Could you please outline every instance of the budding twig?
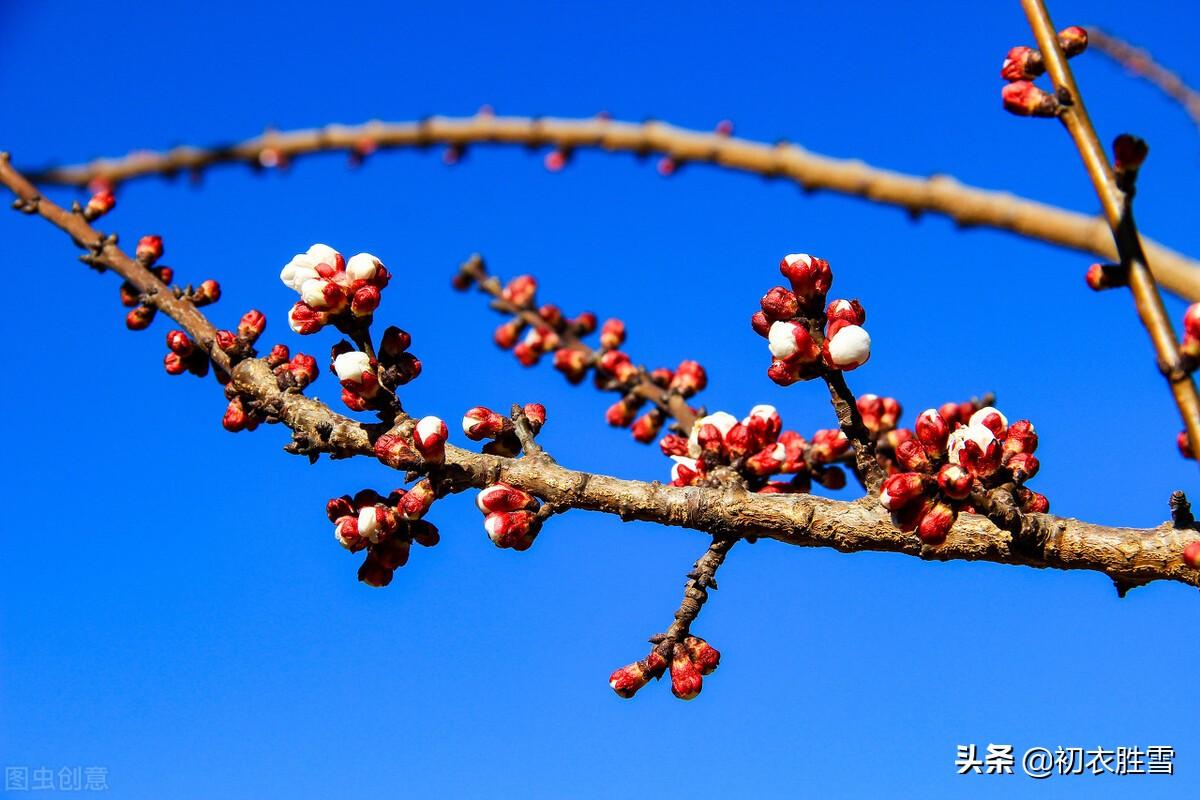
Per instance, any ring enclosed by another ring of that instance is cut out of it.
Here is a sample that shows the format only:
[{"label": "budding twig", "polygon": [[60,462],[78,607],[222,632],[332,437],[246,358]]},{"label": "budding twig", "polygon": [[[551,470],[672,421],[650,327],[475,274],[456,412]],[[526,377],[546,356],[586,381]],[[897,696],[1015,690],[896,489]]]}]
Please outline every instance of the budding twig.
[{"label": "budding twig", "polygon": [[1122,264],[1128,266],[1130,286],[1137,311],[1152,340],[1160,367],[1167,379],[1191,441],[1200,443],[1200,399],[1193,379],[1181,363],[1176,338],[1156,285],[1125,194],[1119,188],[1107,155],[1097,136],[1043,0],[1022,0],[1022,4],[1049,74],[1057,91],[1065,100],[1058,116],[1074,141],[1101,204]]},{"label": "budding twig", "polygon": [[[946,216],[962,227],[988,227],[1115,260],[1118,255],[1102,219],[999,192],[965,186],[946,174],[923,178],[872,167],[857,160],[842,160],[816,154],[794,144],[758,142],[718,133],[693,131],[658,122],[630,123],[603,118],[581,119],[510,117],[482,113],[466,118],[431,117],[421,121],[393,123],[371,122],[356,126],[332,125],[317,129],[280,132],[217,148],[181,147],[163,152],[141,151],[126,157],[47,169],[32,175],[37,183],[84,187],[94,181],[114,185],[145,176],[197,175],[210,166],[227,163],[262,165],[264,149],[289,163],[306,154],[322,152],[356,153],[397,148],[418,148],[440,143],[460,154],[469,144],[547,146],[570,151],[597,149],[608,152],[662,153],[674,163],[709,163],[726,169],[791,180],[807,191],[823,189],[905,209],[913,215],[928,212]],[[1149,240],[1145,243],[1163,286],[1186,299],[1200,300],[1200,263]]]},{"label": "budding twig", "polygon": [[1148,51],[1136,47],[1127,42],[1096,27],[1088,27],[1088,35],[1091,45],[1128,70],[1146,80],[1183,107],[1196,125],[1200,127],[1200,92],[1188,86],[1178,74],[1158,63]]}]

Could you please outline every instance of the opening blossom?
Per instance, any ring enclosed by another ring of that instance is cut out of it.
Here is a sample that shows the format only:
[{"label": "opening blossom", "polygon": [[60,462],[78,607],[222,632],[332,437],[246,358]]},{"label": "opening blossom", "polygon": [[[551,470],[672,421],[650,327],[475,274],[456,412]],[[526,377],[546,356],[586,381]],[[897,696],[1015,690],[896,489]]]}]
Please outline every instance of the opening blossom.
[{"label": "opening blossom", "polygon": [[353,327],[355,323],[370,318],[380,302],[381,292],[390,279],[390,274],[379,259],[369,253],[360,253],[346,260],[342,254],[327,245],[314,243],[305,253],[296,255],[285,265],[280,274],[281,281],[300,295],[300,300],[293,306],[288,315],[289,325],[294,332],[304,335],[314,333],[332,321],[341,328]]}]

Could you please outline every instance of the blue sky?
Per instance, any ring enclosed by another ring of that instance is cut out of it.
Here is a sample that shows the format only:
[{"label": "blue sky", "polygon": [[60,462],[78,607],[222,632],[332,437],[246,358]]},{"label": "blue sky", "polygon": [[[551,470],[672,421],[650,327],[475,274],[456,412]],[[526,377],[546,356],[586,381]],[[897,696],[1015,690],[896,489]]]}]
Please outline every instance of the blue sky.
[{"label": "blue sky", "polygon": [[[367,460],[310,465],[280,452],[283,430],[225,434],[216,384],[162,374],[164,322],[141,334],[125,332],[114,279],[84,270],[68,240],[45,225],[4,213],[0,229],[9,262],[26,276],[0,326],[9,351],[3,416],[11,421],[0,579],[0,752],[7,767],[107,766],[113,796],[135,798],[425,796],[897,796],[1180,797],[1200,788],[1194,696],[1196,593],[1174,584],[1138,589],[1122,602],[1102,576],[788,548],[768,541],[736,548],[696,629],[725,654],[699,699],[681,704],[663,684],[621,702],[605,686],[609,671],[644,654],[644,637],[667,626],[704,536],[578,512],[555,519],[527,554],[494,549],[468,496],[437,504],[442,544],[417,553],[386,590],[365,588],[322,517],[326,498],[396,479]],[[458,260],[479,249],[499,274],[537,273],[546,300],[627,320],[630,353],[653,366],[696,356],[710,369],[706,404],[741,414],[758,401],[778,404],[788,425],[806,432],[834,423],[821,386],[776,387],[765,378],[766,349],[745,323],[785,252],[812,251],[834,264],[836,293],[863,299],[876,345],[871,363],[849,376],[852,388],[900,397],[909,422],[922,408],[992,390],[1009,416],[1036,421],[1044,469],[1034,482],[1059,513],[1107,523],[1151,525],[1164,519],[1170,490],[1195,486],[1197,468],[1175,456],[1177,419],[1127,295],[1085,290],[1086,256],[865,204],[696,166],[667,181],[634,158],[583,152],[564,174],[547,174],[537,153],[482,149],[451,169],[434,152],[383,154],[354,174],[336,157],[303,162],[286,175],[215,171],[200,189],[151,181],[128,187],[106,225],[128,241],[159,232],[183,281],[218,277],[226,293],[213,316],[227,326],[252,305],[268,313],[267,340],[298,344],[283,324],[290,293],[276,279],[283,262],[315,241],[380,255],[396,276],[378,319],[409,329],[426,371],[403,395],[408,409],[455,419],[468,407],[540,400],[550,411],[543,439],[563,464],[621,476],[664,479],[668,462],[602,422],[610,397],[567,385],[547,367],[526,371],[488,343],[496,320],[478,298],[454,294],[446,283]],[[1086,211],[1096,204],[1066,135],[1054,122],[1018,119],[1000,111],[998,67],[1007,47],[1030,40],[1018,3],[897,3],[589,4],[263,4],[217,0],[199,7],[123,2],[0,6],[0,144],[20,166],[250,136],[265,128],[468,113],[488,102],[500,113],[657,118],[702,129],[730,117],[742,134],[921,174],[939,173]],[[1152,142],[1138,200],[1144,230],[1182,251],[1200,254],[1196,184],[1200,139],[1183,112],[1096,55],[1075,62],[1102,139],[1130,129]],[[1176,777],[955,777],[956,744],[1070,747],[1174,745]],[[1200,76],[1193,23],[1179,3],[1053,2],[1058,24],[1097,23],[1151,47],[1185,75]],[[333,334],[303,345],[322,358]],[[315,393],[332,400],[338,390],[324,375]]]}]

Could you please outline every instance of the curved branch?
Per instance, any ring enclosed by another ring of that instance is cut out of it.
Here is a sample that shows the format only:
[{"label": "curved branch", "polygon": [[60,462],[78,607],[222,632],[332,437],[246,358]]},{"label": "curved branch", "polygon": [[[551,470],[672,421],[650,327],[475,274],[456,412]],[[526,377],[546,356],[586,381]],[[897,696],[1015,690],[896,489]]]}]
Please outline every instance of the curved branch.
[{"label": "curved branch", "polygon": [[[598,118],[578,119],[503,117],[483,113],[467,118],[431,117],[418,122],[372,122],[356,126],[332,125],[317,129],[273,132],[235,144],[210,148],[180,147],[164,152],[141,151],[119,159],[101,159],[86,164],[58,167],[30,174],[35,183],[83,186],[96,179],[116,184],[140,177],[198,173],[212,166],[227,163],[254,164],[289,162],[309,153],[337,151],[358,155],[377,149],[416,148],[437,145],[460,147],[482,144],[556,147],[568,152],[581,149],[663,154],[680,163],[699,162],[763,176],[788,178],[807,191],[827,190],[905,209],[915,216],[925,212],[946,216],[962,227],[989,227],[1114,260],[1118,257],[1105,220],[1000,192],[965,186],[947,175],[924,178],[876,168],[857,160],[843,160],[815,154],[790,143],[771,144],[675,127],[661,122],[631,123]],[[1155,276],[1167,290],[1190,300],[1200,300],[1200,263],[1162,245],[1145,241],[1147,254],[1155,265]]]},{"label": "curved branch", "polygon": [[[931,549],[915,536],[898,531],[874,497],[848,502],[804,494],[756,494],[737,487],[676,487],[574,471],[542,459],[508,458],[447,446],[439,477],[451,491],[487,487],[501,480],[535,495],[551,506],[609,513],[620,517],[700,530],[719,537],[753,535],[803,547],[828,547],[844,552],[889,551],[936,560],[969,560],[1070,570],[1081,569],[1103,572],[1120,585],[1140,585],[1159,579],[1200,586],[1200,571],[1186,567],[1181,556],[1186,545],[1200,538],[1193,528],[1177,529],[1168,522],[1151,529],[1115,528],[1046,515],[1036,515],[1045,534],[1044,546],[1034,553],[1014,545],[1013,537],[980,515],[962,514],[944,544]],[[374,439],[381,430],[338,414],[318,400],[281,388],[267,361],[249,357],[231,368],[233,388],[308,445],[305,453],[325,452],[334,457],[375,456]],[[125,255],[110,238],[97,233],[80,215],[67,212],[45,199],[0,155],[0,182],[11,190],[22,204],[36,203],[38,213],[71,235],[78,245],[96,252],[96,261],[136,285],[153,286],[148,268]],[[212,340],[214,326],[190,303],[161,290],[152,297],[158,306],[198,341]],[[419,460],[396,467],[418,471],[430,466]],[[225,356],[217,347],[209,345],[213,360]]]},{"label": "curved branch", "polygon": [[1179,75],[1158,63],[1148,51],[1136,47],[1096,27],[1088,27],[1088,40],[1090,45],[1132,73],[1143,78],[1181,106],[1196,125],[1200,127],[1200,92],[1189,86]]}]

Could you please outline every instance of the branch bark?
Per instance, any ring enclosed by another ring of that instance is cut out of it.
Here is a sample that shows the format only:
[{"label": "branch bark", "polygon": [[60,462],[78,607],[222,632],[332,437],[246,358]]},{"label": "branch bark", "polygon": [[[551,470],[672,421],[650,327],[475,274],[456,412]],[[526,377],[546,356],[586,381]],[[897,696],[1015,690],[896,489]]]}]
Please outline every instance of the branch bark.
[{"label": "branch bark", "polygon": [[[630,123],[599,118],[579,119],[508,117],[481,114],[465,118],[431,117],[418,122],[371,122],[356,126],[332,125],[317,129],[270,133],[234,144],[214,148],[180,147],[164,152],[139,151],[126,157],[53,168],[30,174],[35,183],[83,187],[97,178],[116,184],[141,177],[199,173],[217,164],[238,163],[261,166],[265,150],[289,163],[306,154],[331,151],[357,154],[367,144],[372,149],[420,148],[435,145],[462,147],[477,145],[553,146],[568,151],[587,149],[665,155],[679,162],[708,163],[731,170],[791,180],[807,191],[827,190],[901,208],[915,216],[928,212],[948,217],[962,227],[989,227],[1113,260],[1119,256],[1103,219],[998,192],[966,186],[949,176],[918,177],[873,167],[858,160],[837,159],[809,152],[800,146],[783,142],[773,144],[679,128],[660,122]],[[1156,266],[1156,276],[1169,291],[1190,300],[1200,300],[1200,263],[1162,245],[1147,240],[1145,247]]]},{"label": "branch bark", "polygon": [[1096,27],[1087,27],[1089,46],[1095,48],[1134,74],[1143,78],[1181,106],[1191,118],[1194,124],[1200,127],[1200,93],[1191,87],[1176,73],[1158,63],[1148,51],[1136,47]]},{"label": "branch bark", "polygon": [[[737,487],[673,487],[575,471],[541,459],[509,458],[470,451],[450,445],[437,476],[448,492],[483,487],[503,481],[537,496],[556,509],[580,509],[612,514],[622,518],[700,530],[718,538],[756,536],[804,547],[829,547],[843,552],[890,551],[935,560],[963,560],[1102,572],[1120,584],[1140,585],[1157,579],[1200,586],[1200,572],[1184,565],[1181,555],[1186,545],[1200,537],[1192,528],[1176,529],[1168,522],[1151,529],[1108,527],[1047,515],[1032,515],[1045,533],[1045,546],[1032,553],[1014,546],[1013,537],[980,515],[962,514],[943,546],[925,547],[917,537],[898,531],[873,496],[850,503],[803,494],[754,494]],[[282,423],[307,445],[305,452],[324,452],[334,457],[374,456],[374,440],[382,431],[382,426],[365,424],[336,413],[320,401],[281,388],[266,360],[247,358],[231,368],[232,386],[254,407]],[[98,262],[139,287],[155,288],[152,274],[81,218],[38,196],[37,191],[0,155],[0,181],[25,204],[36,202],[38,214],[67,232],[80,247],[94,251]],[[199,342],[212,342],[214,328],[194,305],[161,290],[152,296],[159,307]],[[422,460],[397,467],[417,471],[428,467]],[[225,356],[218,348],[207,345],[214,361]]]}]

